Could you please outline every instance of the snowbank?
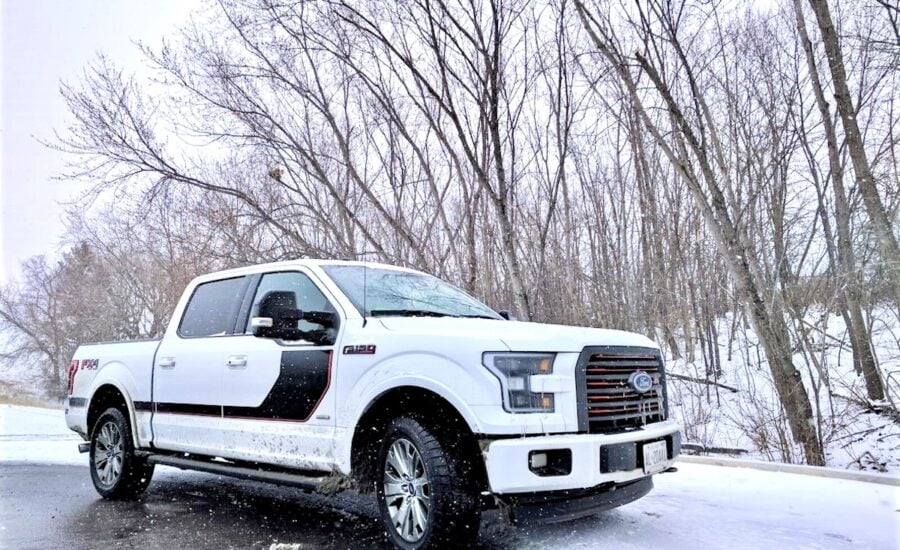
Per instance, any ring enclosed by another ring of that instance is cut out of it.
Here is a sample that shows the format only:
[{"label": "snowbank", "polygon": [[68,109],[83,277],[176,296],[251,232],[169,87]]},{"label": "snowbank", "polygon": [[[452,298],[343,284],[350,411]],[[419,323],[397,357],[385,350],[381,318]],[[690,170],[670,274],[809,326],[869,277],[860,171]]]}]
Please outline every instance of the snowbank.
[{"label": "snowbank", "polygon": [[67,428],[64,415],[62,410],[10,405],[0,405],[0,462],[21,462],[87,465],[87,455],[78,452],[77,445],[84,440]]}]

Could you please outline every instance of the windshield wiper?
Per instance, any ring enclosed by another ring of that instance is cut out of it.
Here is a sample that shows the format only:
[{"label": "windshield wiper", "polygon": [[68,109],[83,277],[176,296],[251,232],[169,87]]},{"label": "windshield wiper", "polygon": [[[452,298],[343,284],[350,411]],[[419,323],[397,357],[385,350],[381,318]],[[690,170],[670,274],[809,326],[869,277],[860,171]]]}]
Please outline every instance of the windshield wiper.
[{"label": "windshield wiper", "polygon": [[368,313],[373,317],[388,316],[404,316],[415,317],[419,316],[426,317],[452,317],[453,315],[437,311],[413,309],[382,309],[380,310],[372,310]]},{"label": "windshield wiper", "polygon": [[495,320],[503,320],[499,318],[483,314],[462,314],[464,315],[459,315],[456,317],[467,318],[475,318]]}]

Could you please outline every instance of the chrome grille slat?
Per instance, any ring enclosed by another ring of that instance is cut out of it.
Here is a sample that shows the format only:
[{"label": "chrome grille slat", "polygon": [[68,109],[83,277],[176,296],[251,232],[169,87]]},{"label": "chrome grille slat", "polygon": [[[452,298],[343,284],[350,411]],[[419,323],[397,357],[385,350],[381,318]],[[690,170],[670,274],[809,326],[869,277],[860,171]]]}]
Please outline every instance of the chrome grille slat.
[{"label": "chrome grille slat", "polygon": [[[635,413],[631,414],[624,414],[603,416],[603,421],[611,421],[638,420],[644,417],[656,416],[655,413],[640,414],[642,413]],[[643,425],[649,422],[642,422]]]},{"label": "chrome grille slat", "polygon": [[[587,377],[588,382],[597,381],[623,381],[623,386],[627,386],[627,382],[631,374],[636,371],[643,371],[648,372],[644,369],[636,368],[626,373],[613,372],[601,374],[594,374],[589,371]],[[647,372],[654,378],[654,383],[657,383],[661,375],[658,373]]]},{"label": "chrome grille slat", "polygon": [[593,409],[606,409],[613,407],[633,408],[635,406],[642,406],[649,408],[654,406],[659,407],[661,401],[659,398],[647,399],[620,400],[616,401],[610,400],[591,400],[589,399],[589,405],[588,403],[589,413]]},{"label": "chrome grille slat", "polygon": [[[587,395],[604,394],[628,394],[634,396],[640,396],[627,386],[620,386],[618,387],[603,388],[595,387],[587,387]],[[662,386],[659,384],[655,384],[651,390],[651,392],[657,392],[661,391]]]},{"label": "chrome grille slat", "polygon": [[595,367],[632,369],[635,368],[647,368],[654,369],[658,367],[658,365],[655,360],[642,360],[638,361],[630,360],[624,361],[608,360],[610,361],[596,362],[593,361],[587,364],[588,369]]}]

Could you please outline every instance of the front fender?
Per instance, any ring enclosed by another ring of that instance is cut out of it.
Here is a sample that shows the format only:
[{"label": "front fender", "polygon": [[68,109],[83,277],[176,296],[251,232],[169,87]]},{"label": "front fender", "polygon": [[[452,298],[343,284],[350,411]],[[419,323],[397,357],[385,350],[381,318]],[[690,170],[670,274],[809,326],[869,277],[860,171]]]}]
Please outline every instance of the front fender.
[{"label": "front fender", "polygon": [[[460,414],[474,433],[480,433],[482,428],[478,418],[471,406],[473,404],[499,404],[499,383],[492,379],[484,368],[474,372],[444,356],[425,352],[409,352],[387,357],[369,367],[344,394],[347,398],[343,401],[349,406],[342,417],[348,420],[346,427],[355,427],[365,412],[378,397],[394,388],[410,386],[429,390],[447,400]],[[494,391],[486,391],[487,387],[495,386]]]}]

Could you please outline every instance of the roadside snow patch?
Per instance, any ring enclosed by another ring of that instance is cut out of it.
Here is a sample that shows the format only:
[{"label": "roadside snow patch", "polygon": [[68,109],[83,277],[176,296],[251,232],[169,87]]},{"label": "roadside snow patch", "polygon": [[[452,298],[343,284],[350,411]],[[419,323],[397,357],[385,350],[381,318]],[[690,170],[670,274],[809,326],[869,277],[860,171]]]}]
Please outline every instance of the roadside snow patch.
[{"label": "roadside snow patch", "polygon": [[79,436],[67,428],[63,410],[11,405],[0,405],[0,462],[18,462],[87,465],[87,455],[78,452],[77,445],[83,441]]},{"label": "roadside snow patch", "polygon": [[633,503],[590,519],[537,528],[528,532],[516,534],[516,547],[523,549],[555,548],[578,549],[613,548],[620,550],[656,548],[670,549],[725,548],[730,550],[749,549],[816,549],[849,548],[884,549],[900,547],[897,507],[900,503],[900,490],[896,487],[862,482],[747,469],[679,463],[677,473],[654,476],[655,488],[649,495]]}]

